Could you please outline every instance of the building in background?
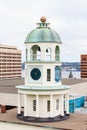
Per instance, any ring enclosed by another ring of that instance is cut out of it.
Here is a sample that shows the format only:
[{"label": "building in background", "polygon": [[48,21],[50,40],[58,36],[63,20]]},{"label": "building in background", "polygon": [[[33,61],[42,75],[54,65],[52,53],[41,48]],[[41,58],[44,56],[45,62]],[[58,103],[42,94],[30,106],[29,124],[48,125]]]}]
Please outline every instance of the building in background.
[{"label": "building in background", "polygon": [[87,54],[82,54],[81,57],[81,78],[87,78]]},{"label": "building in background", "polygon": [[7,78],[5,79],[10,78],[20,78],[21,76],[21,51],[16,48],[18,47],[8,45],[4,45],[0,44],[0,79],[3,79]]}]

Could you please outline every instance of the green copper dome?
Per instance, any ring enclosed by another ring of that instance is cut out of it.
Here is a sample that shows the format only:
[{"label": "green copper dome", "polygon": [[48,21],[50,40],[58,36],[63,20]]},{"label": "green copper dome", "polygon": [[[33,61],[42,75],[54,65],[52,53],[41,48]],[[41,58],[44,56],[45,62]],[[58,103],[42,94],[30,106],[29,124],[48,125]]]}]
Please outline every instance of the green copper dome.
[{"label": "green copper dome", "polygon": [[30,43],[45,42],[51,42],[58,43],[62,43],[60,38],[57,32],[56,32],[52,29],[49,27],[49,23],[44,22],[46,21],[46,18],[45,17],[41,19],[41,23],[37,23],[37,25],[39,25],[36,29],[32,30],[27,36],[25,40],[25,43]]}]

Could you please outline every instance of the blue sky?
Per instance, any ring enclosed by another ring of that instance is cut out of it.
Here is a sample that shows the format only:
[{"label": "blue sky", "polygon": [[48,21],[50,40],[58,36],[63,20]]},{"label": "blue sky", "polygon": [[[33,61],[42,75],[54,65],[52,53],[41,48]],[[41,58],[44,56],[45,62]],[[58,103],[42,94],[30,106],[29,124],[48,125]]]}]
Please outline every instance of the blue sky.
[{"label": "blue sky", "polygon": [[50,22],[51,23],[50,27],[56,31],[60,36],[63,43],[61,46],[61,60],[64,61],[80,61],[80,54],[87,53],[87,0],[41,0],[0,0],[0,44],[4,44],[15,45],[20,49],[22,50],[22,61],[26,60],[25,59],[25,48],[24,41],[27,35],[32,29],[36,28],[36,23],[39,22],[40,17],[42,16],[46,16],[47,20],[47,22]]}]

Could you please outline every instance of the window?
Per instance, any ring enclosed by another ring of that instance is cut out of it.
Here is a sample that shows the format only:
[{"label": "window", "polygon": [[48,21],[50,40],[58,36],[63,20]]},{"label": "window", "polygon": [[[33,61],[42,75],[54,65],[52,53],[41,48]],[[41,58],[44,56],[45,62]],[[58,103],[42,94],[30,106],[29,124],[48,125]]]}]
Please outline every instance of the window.
[{"label": "window", "polygon": [[48,100],[47,103],[47,110],[49,113],[50,109],[50,100]]},{"label": "window", "polygon": [[51,81],[51,69],[47,69],[47,81]]},{"label": "window", "polygon": [[36,111],[36,100],[33,100],[33,111]]},{"label": "window", "polygon": [[58,61],[60,60],[60,50],[59,46],[56,46],[55,51],[55,60]]},{"label": "window", "polygon": [[34,47],[33,45],[30,51],[30,59],[33,61],[37,61],[41,60],[41,49],[38,45],[34,45]]},{"label": "window", "polygon": [[61,68],[59,66],[55,66],[55,81],[58,82],[61,80]]},{"label": "window", "polygon": [[59,108],[59,99],[57,99],[56,102],[56,110],[60,109]]}]

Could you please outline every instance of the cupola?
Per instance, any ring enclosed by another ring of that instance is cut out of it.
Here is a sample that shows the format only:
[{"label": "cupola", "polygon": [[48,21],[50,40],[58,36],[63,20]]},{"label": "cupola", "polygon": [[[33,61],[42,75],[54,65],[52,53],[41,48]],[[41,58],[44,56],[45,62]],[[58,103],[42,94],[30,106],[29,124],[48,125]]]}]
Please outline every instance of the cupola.
[{"label": "cupola", "polygon": [[25,41],[26,45],[28,43],[38,43],[36,42],[40,43],[39,42],[43,43],[41,42],[50,43],[48,42],[53,43],[57,43],[61,44],[62,42],[58,33],[52,29],[50,27],[50,23],[46,22],[46,18],[47,17],[43,16],[40,18],[40,22],[36,24],[38,25],[37,26],[36,29],[35,29],[28,33],[27,37],[26,37]]}]

